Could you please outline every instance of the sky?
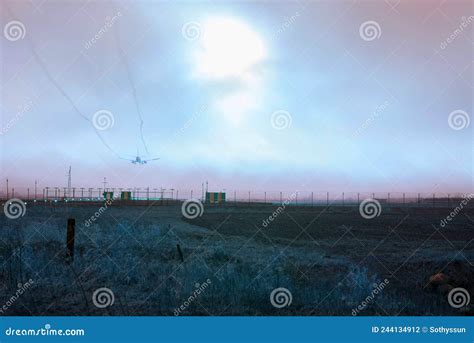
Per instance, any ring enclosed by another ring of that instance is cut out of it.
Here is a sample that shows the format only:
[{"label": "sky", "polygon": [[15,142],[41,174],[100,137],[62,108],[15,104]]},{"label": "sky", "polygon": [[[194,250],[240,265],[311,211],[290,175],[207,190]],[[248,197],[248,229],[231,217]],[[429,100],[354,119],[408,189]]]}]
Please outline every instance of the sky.
[{"label": "sky", "polygon": [[[131,1],[79,1],[21,0],[1,2],[0,15],[3,34],[0,40],[1,88],[1,128],[0,135],[2,191],[6,177],[16,189],[31,187],[37,179],[39,187],[66,187],[68,167],[72,165],[72,179],[74,187],[100,187],[105,176],[110,187],[158,187],[198,190],[207,179],[211,190],[307,190],[341,192],[469,192],[473,190],[473,126],[472,122],[474,10],[470,1],[212,1],[207,2]],[[161,158],[144,165],[134,165],[123,158],[135,158],[138,153],[143,158]]]}]

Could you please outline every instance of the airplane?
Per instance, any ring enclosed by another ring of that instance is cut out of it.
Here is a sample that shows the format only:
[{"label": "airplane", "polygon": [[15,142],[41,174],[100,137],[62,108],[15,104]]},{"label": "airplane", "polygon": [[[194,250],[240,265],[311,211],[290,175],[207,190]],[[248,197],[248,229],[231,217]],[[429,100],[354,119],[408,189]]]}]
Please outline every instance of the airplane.
[{"label": "airplane", "polygon": [[161,159],[160,158],[142,159],[144,158],[140,157],[138,150],[137,153],[136,157],[132,159],[125,158],[119,157],[122,159],[129,161],[133,164],[144,165],[142,164],[147,164],[147,162],[157,160]]}]

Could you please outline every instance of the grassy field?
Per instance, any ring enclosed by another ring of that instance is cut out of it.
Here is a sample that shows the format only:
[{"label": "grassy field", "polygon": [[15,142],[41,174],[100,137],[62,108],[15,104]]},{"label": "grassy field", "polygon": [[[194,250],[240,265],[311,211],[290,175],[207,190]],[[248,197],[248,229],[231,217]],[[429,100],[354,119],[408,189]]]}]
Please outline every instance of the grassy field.
[{"label": "grassy field", "polygon": [[[205,207],[203,215],[195,219],[184,219],[180,206],[123,206],[116,203],[102,211],[97,203],[86,206],[28,206],[25,216],[14,220],[1,216],[0,224],[0,315],[320,315],[354,315],[354,308],[357,315],[473,315],[472,307],[454,308],[447,302],[447,292],[454,287],[464,287],[474,297],[474,209],[465,209],[444,227],[440,227],[440,221],[450,213],[450,208],[383,208],[381,215],[368,220],[361,216],[357,207],[288,207],[274,215],[277,206]],[[66,224],[69,217],[76,218],[75,254],[73,263],[66,263]],[[275,307],[270,298],[272,291],[282,286],[291,293],[291,305]],[[113,295],[113,303],[105,307],[97,306],[94,291],[106,287]],[[439,286],[429,282],[429,277],[442,272],[445,279]],[[31,279],[31,285],[18,296],[18,290]],[[382,282],[386,283],[383,290],[373,293]]]}]

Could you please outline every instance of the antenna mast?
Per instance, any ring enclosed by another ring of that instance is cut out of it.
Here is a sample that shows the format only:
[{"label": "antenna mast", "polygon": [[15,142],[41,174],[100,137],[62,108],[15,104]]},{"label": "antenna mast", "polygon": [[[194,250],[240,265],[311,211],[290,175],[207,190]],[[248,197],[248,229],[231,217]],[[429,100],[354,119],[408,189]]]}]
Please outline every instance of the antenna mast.
[{"label": "antenna mast", "polygon": [[71,176],[71,166],[69,166],[68,177],[68,190],[67,197],[70,198],[71,194],[71,183],[72,185]]}]

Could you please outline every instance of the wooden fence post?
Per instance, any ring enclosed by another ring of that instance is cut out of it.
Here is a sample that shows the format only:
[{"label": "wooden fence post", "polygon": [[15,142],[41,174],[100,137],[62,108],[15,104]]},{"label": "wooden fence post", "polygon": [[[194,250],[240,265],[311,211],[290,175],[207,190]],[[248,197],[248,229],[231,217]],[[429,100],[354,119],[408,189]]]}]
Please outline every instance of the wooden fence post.
[{"label": "wooden fence post", "polygon": [[67,222],[67,243],[66,241],[67,247],[67,263],[71,263],[73,262],[74,254],[74,248],[75,228],[75,219],[73,218],[69,218]]},{"label": "wooden fence post", "polygon": [[184,257],[181,249],[179,244],[177,244],[177,249],[180,259],[183,264],[184,261]]}]

